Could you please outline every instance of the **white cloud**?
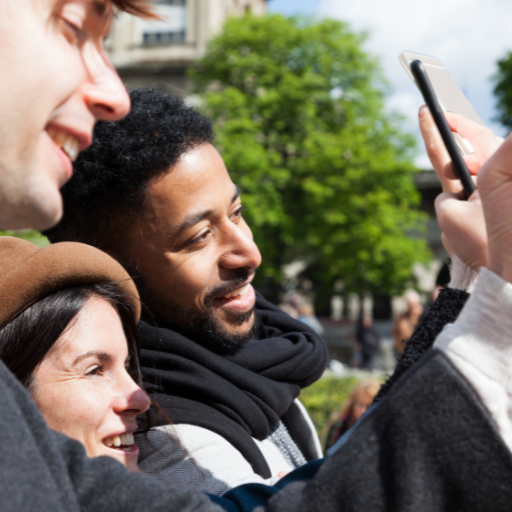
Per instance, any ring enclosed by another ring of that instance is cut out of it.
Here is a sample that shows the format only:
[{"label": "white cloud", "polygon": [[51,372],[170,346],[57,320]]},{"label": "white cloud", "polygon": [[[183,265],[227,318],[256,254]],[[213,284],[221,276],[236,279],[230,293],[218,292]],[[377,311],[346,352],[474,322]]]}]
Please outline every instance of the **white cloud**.
[{"label": "white cloud", "polygon": [[[433,55],[440,59],[466,94],[483,120],[500,135],[504,135],[504,128],[491,121],[495,115],[491,76],[495,73],[497,60],[503,56],[508,49],[512,50],[512,3],[505,0],[433,0],[418,2],[407,0],[361,0],[350,2],[338,0],[321,0],[317,12],[320,17],[329,17],[349,22],[352,28],[359,31],[364,30],[369,31],[369,38],[365,46],[368,51],[380,57],[385,74],[395,91],[388,101],[388,106],[400,110],[410,119],[408,125],[416,130],[416,114],[421,101],[421,97],[398,61],[398,55],[403,49]],[[425,162],[425,155],[419,155],[418,164]]]}]

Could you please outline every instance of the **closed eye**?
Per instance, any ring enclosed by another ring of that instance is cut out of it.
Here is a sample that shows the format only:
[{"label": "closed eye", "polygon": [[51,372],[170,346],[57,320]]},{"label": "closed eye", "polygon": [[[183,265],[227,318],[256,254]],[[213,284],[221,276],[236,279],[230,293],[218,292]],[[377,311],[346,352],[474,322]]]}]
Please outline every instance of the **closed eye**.
[{"label": "closed eye", "polygon": [[78,26],[74,23],[62,17],[63,28],[65,37],[69,40],[70,43],[74,44],[78,44],[86,39],[87,35],[82,28]]}]

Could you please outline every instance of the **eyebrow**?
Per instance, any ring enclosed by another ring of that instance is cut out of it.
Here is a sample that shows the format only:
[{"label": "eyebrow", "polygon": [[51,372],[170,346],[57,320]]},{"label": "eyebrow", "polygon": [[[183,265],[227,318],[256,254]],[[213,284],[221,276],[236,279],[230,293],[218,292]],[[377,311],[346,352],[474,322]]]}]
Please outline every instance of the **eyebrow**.
[{"label": "eyebrow", "polygon": [[[195,214],[193,214],[185,218],[183,222],[179,225],[175,232],[171,236],[171,238],[175,238],[179,236],[183,232],[206,218],[212,215],[213,211],[212,209]],[[231,200],[231,204],[237,200],[241,193],[241,189],[237,186],[235,186],[235,192]]]},{"label": "eyebrow", "polygon": [[77,364],[83,360],[88,358],[91,357],[97,357],[100,361],[104,362],[108,362],[112,361],[112,357],[108,354],[103,352],[93,351],[93,350],[85,353],[79,356],[74,360],[73,365],[73,366]]}]

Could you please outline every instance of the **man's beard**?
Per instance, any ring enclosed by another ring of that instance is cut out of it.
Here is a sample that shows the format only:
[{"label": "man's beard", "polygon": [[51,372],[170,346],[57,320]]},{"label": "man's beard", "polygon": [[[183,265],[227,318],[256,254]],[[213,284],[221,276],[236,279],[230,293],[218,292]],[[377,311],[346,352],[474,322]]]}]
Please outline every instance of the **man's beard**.
[{"label": "man's beard", "polygon": [[[221,354],[235,351],[243,346],[254,336],[256,329],[255,320],[246,332],[231,332],[215,314],[214,299],[244,283],[254,271],[247,271],[243,269],[239,269],[233,278],[207,292],[203,301],[206,309],[200,312],[190,307],[184,306],[173,300],[167,299],[151,308],[165,324],[177,332],[198,343],[215,353]],[[228,324],[237,327],[250,320],[254,312],[254,307],[247,312],[238,314],[225,310],[225,316]]]}]

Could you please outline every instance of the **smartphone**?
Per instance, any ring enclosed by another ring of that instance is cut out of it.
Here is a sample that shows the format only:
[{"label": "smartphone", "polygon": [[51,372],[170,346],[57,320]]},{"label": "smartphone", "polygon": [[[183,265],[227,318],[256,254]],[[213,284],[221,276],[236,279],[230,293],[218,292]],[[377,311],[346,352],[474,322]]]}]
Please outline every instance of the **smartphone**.
[{"label": "smartphone", "polygon": [[469,197],[476,188],[463,159],[462,155],[473,154],[473,149],[469,143],[458,134],[451,132],[443,112],[448,110],[458,113],[480,124],[484,124],[468,100],[440,61],[433,57],[406,51],[400,54],[400,61],[411,78],[420,90],[431,112],[452,160],[455,171],[462,183],[466,197]]}]

